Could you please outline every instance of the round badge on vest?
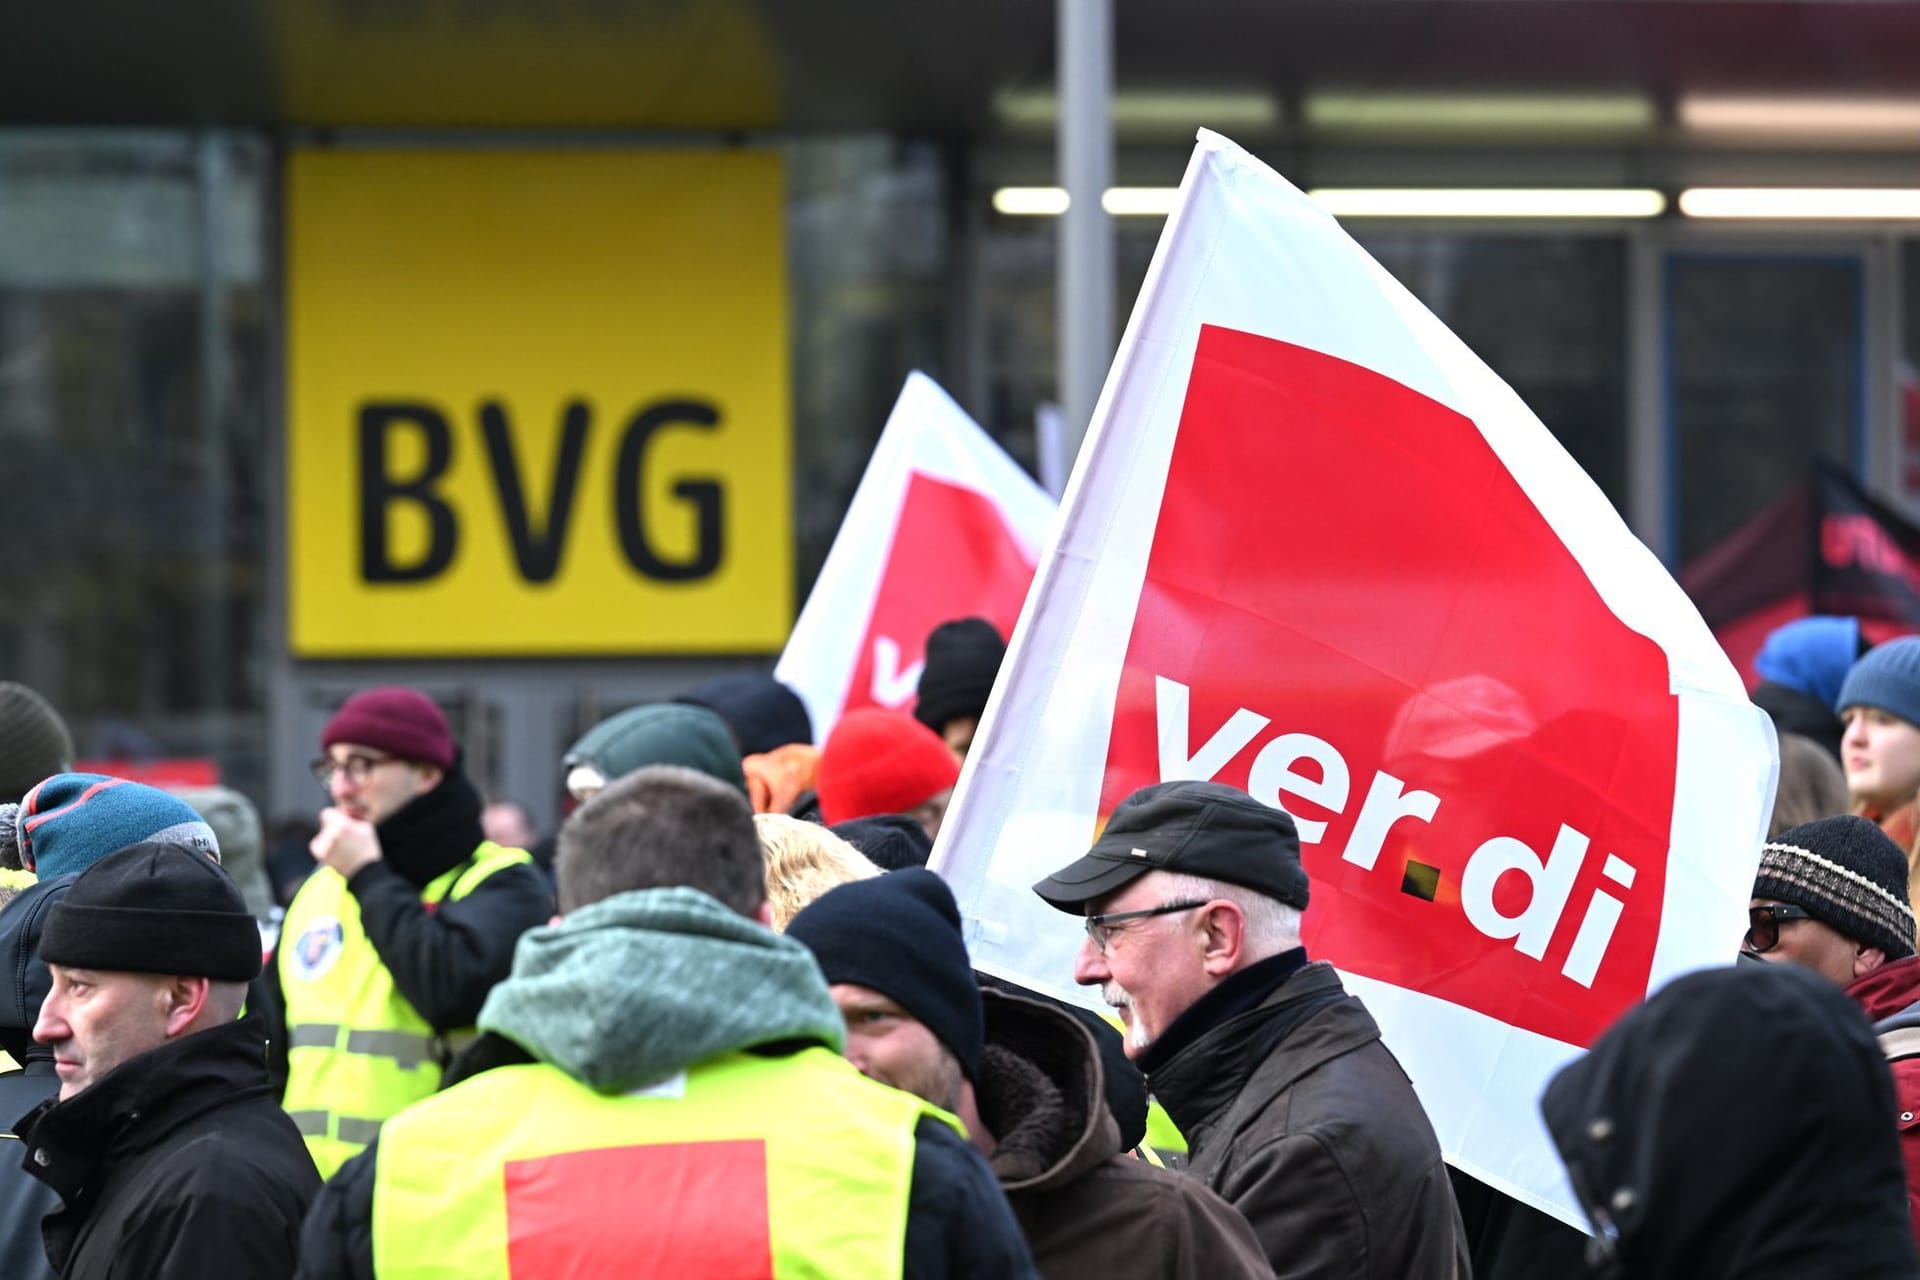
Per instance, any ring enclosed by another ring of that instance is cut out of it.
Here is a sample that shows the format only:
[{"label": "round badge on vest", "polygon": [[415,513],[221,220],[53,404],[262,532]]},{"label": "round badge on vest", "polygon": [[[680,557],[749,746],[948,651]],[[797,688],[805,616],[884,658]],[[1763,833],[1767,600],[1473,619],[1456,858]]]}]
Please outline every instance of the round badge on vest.
[{"label": "round badge on vest", "polygon": [[344,931],[340,920],[328,917],[317,920],[301,933],[292,950],[293,967],[297,976],[306,981],[317,981],[331,969],[341,953]]}]

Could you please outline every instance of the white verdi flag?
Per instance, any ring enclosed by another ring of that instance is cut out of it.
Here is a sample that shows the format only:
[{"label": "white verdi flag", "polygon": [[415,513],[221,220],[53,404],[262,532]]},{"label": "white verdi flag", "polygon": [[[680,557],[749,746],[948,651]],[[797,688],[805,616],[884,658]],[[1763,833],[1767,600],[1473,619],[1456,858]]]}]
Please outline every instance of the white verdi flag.
[{"label": "white verdi flag", "polygon": [[908,377],[774,673],[806,702],[818,744],[847,711],[871,705],[912,710],[928,634],[942,622],[969,616],[985,617],[1006,636],[1017,617],[1057,511],[1056,503],[931,379],[917,371]]},{"label": "white verdi flag", "polygon": [[1625,1009],[1680,972],[1733,959],[1773,797],[1773,731],[1682,591],[1518,397],[1299,190],[1225,139],[1203,132],[1109,377],[934,858],[965,912],[972,956],[983,970],[1094,1006],[1098,997],[1071,982],[1081,924],[1042,905],[1029,886],[1083,853],[1117,802],[1141,786],[1176,778],[1216,778],[1295,815],[1312,884],[1303,941],[1364,999],[1414,1082],[1452,1164],[1565,1220],[1584,1227],[1535,1107],[1545,1080]]}]

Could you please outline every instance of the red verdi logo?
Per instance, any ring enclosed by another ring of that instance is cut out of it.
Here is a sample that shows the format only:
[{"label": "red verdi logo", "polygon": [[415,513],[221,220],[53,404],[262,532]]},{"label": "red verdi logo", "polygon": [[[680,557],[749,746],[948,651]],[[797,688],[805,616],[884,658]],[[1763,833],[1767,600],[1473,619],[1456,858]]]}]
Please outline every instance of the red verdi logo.
[{"label": "red verdi logo", "polygon": [[940,623],[964,616],[985,617],[1006,637],[1017,620],[1036,567],[1016,540],[995,503],[980,492],[937,479],[917,470],[911,473],[901,504],[900,515],[841,714],[864,706],[909,707],[914,699],[927,636]]},{"label": "red verdi logo", "polygon": [[1561,1041],[1583,1046],[1646,990],[1661,920],[1679,725],[1662,650],[1620,622],[1470,420],[1394,381],[1340,359],[1240,331],[1202,328],[1118,695],[1101,802],[1103,815],[1135,788],[1170,777],[1210,778],[1238,786],[1296,816],[1313,887],[1304,940],[1312,953],[1354,973],[1430,995]]}]

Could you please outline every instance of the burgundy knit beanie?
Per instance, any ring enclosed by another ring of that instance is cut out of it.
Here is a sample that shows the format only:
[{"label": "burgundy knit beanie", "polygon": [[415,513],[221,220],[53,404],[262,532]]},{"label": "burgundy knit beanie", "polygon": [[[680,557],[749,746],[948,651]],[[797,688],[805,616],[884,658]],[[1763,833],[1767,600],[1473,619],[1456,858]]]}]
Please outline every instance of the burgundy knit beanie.
[{"label": "burgundy knit beanie", "polygon": [[394,686],[367,689],[351,696],[325,725],[321,741],[323,750],[340,743],[373,747],[410,762],[429,763],[448,770],[454,762],[456,749],[447,720],[437,704],[416,689]]},{"label": "burgundy knit beanie", "polygon": [[823,819],[830,824],[881,814],[900,813],[910,810],[958,782],[959,761],[937,734],[905,713],[869,707],[850,712],[835,725],[822,751],[816,771],[816,785]]}]

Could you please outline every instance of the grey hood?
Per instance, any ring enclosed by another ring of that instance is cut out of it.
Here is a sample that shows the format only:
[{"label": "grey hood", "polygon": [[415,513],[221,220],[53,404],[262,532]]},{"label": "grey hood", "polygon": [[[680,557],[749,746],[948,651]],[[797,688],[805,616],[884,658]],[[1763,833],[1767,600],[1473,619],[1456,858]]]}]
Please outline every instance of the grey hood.
[{"label": "grey hood", "polygon": [[628,892],[579,909],[559,923],[531,930],[519,940],[511,976],[494,988],[481,1011],[477,1026],[512,1040],[534,1056],[606,1094],[650,1086],[687,1067],[726,1052],[799,1041],[842,1050],[845,1027],[811,952],[693,889],[672,888]]}]

